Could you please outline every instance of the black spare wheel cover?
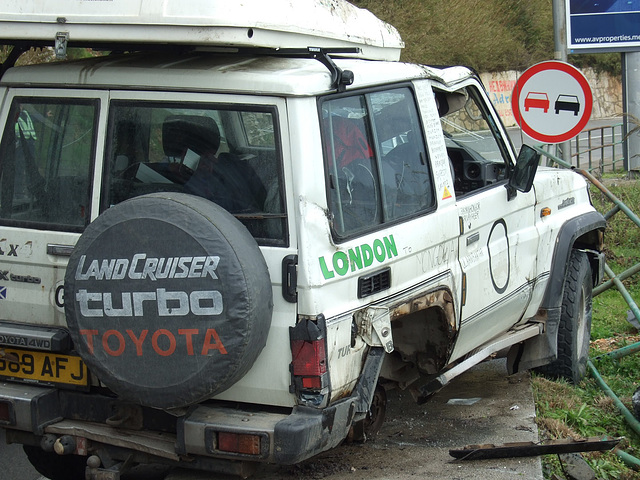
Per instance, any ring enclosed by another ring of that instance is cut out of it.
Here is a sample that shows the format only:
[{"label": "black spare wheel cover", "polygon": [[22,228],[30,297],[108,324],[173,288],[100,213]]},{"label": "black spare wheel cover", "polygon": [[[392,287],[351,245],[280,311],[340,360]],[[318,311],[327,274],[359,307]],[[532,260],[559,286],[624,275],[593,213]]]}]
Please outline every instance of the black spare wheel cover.
[{"label": "black spare wheel cover", "polygon": [[229,388],[249,370],[265,345],[273,309],[271,283],[266,264],[255,240],[241,223],[221,207],[199,197],[176,193],[161,193],[137,197],[110,208],[88,226],[71,255],[65,277],[65,314],[76,349],[94,374],[107,386],[125,400],[159,408],[182,407],[208,398]]}]

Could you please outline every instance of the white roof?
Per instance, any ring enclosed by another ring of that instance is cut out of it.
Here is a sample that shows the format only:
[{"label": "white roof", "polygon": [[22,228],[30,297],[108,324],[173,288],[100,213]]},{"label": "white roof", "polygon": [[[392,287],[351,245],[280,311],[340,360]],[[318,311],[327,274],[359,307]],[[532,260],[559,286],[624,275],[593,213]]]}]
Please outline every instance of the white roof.
[{"label": "white roof", "polygon": [[[45,63],[8,69],[0,81],[0,85],[26,85],[30,87],[81,86],[89,88],[157,90],[189,91],[287,96],[303,96],[321,94],[336,90],[331,84],[330,71],[318,61],[310,59],[269,56],[249,57],[238,55],[222,55],[197,51],[187,54],[166,54],[162,52],[153,52],[105,56],[66,62]],[[399,62],[384,62],[356,59],[335,59],[336,66],[354,73],[354,84],[346,88],[360,88],[412,79],[437,77],[447,71],[430,69],[426,67]]]},{"label": "white roof", "polygon": [[0,7],[0,43],[35,40],[54,43],[57,32],[68,32],[70,45],[89,46],[93,43],[144,44],[166,44],[282,48],[333,47],[358,47],[362,49],[361,58],[385,60],[398,60],[404,43],[394,27],[380,20],[367,10],[356,7],[344,0],[2,0]]}]

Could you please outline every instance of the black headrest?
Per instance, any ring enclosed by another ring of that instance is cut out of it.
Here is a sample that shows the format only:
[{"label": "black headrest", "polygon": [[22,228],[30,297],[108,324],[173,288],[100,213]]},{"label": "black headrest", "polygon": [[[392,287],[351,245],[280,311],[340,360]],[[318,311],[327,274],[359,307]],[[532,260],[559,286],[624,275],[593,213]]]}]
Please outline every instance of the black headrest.
[{"label": "black headrest", "polygon": [[220,134],[219,129],[215,121],[211,118],[206,116],[192,115],[176,115],[167,117],[163,124],[162,136],[164,153],[170,157],[177,157],[183,155],[186,149],[189,149],[200,155],[207,153],[216,153],[220,145]]}]

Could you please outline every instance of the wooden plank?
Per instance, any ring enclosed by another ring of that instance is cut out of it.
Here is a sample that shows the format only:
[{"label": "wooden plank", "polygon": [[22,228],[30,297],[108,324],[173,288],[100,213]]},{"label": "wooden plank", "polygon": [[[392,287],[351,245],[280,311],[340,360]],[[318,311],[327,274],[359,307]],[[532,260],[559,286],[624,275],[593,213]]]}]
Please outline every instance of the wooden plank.
[{"label": "wooden plank", "polygon": [[452,449],[448,452],[455,458],[463,460],[472,460],[496,458],[505,458],[535,456],[547,454],[572,453],[578,452],[611,450],[620,442],[620,438],[610,439],[602,439],[595,437],[579,440],[569,439],[564,439],[548,441],[542,444],[538,444],[531,442],[523,442],[507,443],[500,445],[489,444],[475,445],[469,445],[459,449]]}]

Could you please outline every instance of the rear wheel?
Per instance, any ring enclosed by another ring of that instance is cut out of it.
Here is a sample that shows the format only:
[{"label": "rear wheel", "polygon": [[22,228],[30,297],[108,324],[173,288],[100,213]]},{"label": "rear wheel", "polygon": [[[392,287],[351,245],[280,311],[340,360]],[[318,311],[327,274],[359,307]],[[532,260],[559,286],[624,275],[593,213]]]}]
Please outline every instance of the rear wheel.
[{"label": "rear wheel", "polygon": [[386,413],[387,398],[385,388],[378,384],[375,389],[370,408],[368,414],[364,419],[354,423],[347,437],[347,441],[352,442],[364,442],[374,437],[379,431],[384,422]]},{"label": "rear wheel", "polygon": [[634,415],[636,419],[640,420],[640,386],[635,392],[632,397],[632,403]]},{"label": "rear wheel", "polygon": [[29,461],[39,473],[51,480],[84,480],[85,476],[86,461],[86,457],[74,455],[58,455],[52,452],[48,452],[37,446],[27,445],[22,445]]},{"label": "rear wheel", "polygon": [[592,276],[591,269],[586,253],[574,249],[571,254],[564,285],[562,308],[558,334],[558,359],[548,365],[539,368],[538,370],[545,375],[557,378],[564,378],[577,385],[585,374],[588,357],[592,315]]},{"label": "rear wheel", "polygon": [[384,422],[386,414],[387,397],[385,389],[381,386],[377,385],[369,412],[365,421],[365,425],[364,430],[366,435],[370,438],[374,436],[378,433]]}]

